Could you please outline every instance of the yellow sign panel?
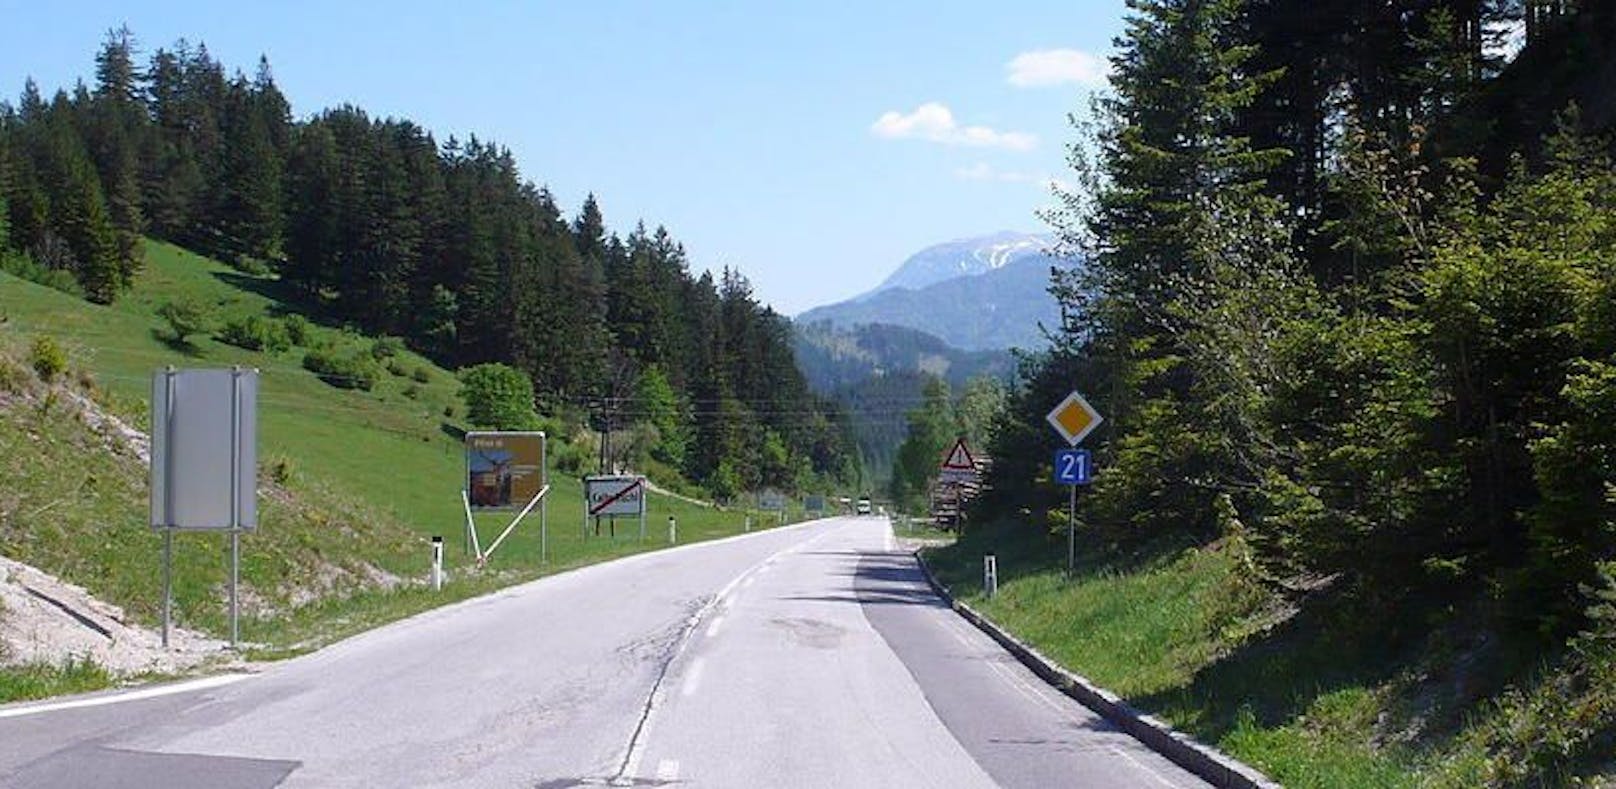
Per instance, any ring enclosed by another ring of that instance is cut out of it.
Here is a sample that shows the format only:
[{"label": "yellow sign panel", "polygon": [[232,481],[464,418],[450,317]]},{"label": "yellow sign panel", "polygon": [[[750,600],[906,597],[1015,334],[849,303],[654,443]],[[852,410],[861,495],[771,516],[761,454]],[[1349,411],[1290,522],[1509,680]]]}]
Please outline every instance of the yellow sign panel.
[{"label": "yellow sign panel", "polygon": [[1073,391],[1045,417],[1059,434],[1071,445],[1078,444],[1103,421],[1103,417],[1078,392]]},{"label": "yellow sign panel", "polygon": [[541,433],[472,432],[466,435],[468,503],[474,509],[519,509],[528,505],[539,493],[546,481],[545,452],[545,435]]}]

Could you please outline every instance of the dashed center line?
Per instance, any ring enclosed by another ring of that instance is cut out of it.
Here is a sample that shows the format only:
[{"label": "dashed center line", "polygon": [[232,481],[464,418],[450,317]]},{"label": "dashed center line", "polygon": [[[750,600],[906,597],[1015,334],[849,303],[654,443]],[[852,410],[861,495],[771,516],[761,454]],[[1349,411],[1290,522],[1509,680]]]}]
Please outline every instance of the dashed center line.
[{"label": "dashed center line", "polygon": [[692,660],[684,681],[682,688],[682,694],[687,697],[694,695],[699,684],[703,668],[705,664],[705,659],[701,657],[697,657]]},{"label": "dashed center line", "polygon": [[669,759],[660,761],[655,772],[655,780],[665,782],[673,782],[678,780],[680,768],[680,763],[676,760]]}]

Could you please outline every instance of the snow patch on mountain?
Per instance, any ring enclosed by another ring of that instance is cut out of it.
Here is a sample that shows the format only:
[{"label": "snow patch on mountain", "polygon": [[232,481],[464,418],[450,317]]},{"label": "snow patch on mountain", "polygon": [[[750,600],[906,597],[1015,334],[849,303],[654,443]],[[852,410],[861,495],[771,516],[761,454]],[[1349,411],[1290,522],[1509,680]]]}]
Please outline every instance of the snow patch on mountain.
[{"label": "snow patch on mountain", "polygon": [[928,247],[910,257],[891,275],[873,290],[856,298],[862,300],[882,291],[894,288],[920,289],[947,280],[965,276],[979,276],[1001,269],[1014,261],[1033,256],[1046,256],[1054,241],[1050,236],[1006,231],[986,236],[957,240]]}]

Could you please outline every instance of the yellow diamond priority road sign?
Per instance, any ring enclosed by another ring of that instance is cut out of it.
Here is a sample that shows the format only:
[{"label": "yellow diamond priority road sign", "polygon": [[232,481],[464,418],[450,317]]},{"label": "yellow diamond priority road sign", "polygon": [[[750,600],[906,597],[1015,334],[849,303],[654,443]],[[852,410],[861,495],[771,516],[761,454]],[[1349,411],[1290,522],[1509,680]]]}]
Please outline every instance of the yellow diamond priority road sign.
[{"label": "yellow diamond priority road sign", "polygon": [[1046,419],[1069,444],[1075,446],[1103,421],[1103,417],[1078,392],[1073,391],[1047,415]]}]

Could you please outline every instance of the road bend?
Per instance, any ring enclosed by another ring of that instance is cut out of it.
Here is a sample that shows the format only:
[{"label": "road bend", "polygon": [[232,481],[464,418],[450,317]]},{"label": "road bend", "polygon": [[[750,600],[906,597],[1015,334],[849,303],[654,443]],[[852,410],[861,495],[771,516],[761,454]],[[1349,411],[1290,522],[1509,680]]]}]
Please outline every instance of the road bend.
[{"label": "road bend", "polygon": [[0,709],[0,787],[262,788],[280,786],[452,786],[539,787],[684,785],[702,787],[1189,787],[1201,782],[1044,683],[944,605],[927,587],[912,556],[893,549],[887,520],[867,517],[832,519],[632,557],[572,571],[395,623],[236,682],[163,693],[117,694]]}]

